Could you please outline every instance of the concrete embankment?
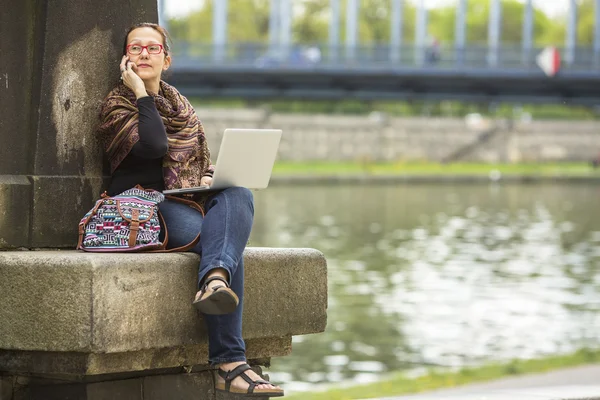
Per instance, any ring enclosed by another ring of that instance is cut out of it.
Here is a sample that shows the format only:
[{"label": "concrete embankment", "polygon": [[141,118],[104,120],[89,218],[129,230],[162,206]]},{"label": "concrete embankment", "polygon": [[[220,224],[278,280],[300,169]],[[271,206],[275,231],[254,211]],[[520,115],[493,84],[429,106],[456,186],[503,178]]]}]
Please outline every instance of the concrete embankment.
[{"label": "concrete embankment", "polygon": [[536,162],[588,161],[600,157],[600,124],[595,121],[524,121],[421,117],[392,118],[380,113],[369,116],[279,114],[257,109],[212,109],[197,107],[197,111],[204,125],[213,156],[217,155],[222,133],[227,128],[280,128],[284,130],[278,156],[281,161],[343,161],[384,162],[407,161],[513,163]]}]

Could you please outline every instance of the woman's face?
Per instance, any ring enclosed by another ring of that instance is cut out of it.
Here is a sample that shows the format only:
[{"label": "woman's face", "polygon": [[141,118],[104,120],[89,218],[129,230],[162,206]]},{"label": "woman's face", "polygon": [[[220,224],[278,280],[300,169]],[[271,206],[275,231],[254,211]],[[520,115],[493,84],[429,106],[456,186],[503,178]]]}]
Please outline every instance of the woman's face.
[{"label": "woman's face", "polygon": [[161,72],[169,68],[171,61],[171,57],[165,54],[162,35],[154,29],[149,27],[143,27],[135,29],[129,33],[127,40],[127,52],[128,60],[134,63],[133,69],[140,78],[145,81],[160,80]]}]

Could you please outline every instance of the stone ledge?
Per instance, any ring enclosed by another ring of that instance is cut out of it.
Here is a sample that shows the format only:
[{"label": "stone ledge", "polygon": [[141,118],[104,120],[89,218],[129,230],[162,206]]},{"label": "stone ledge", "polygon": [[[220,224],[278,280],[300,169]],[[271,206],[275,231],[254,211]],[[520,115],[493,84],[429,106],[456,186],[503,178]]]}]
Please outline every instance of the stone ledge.
[{"label": "stone ledge", "polygon": [[[168,373],[182,372],[186,370],[195,370],[208,368],[208,344],[204,344],[116,353],[53,352],[0,350],[0,371],[8,371],[13,374],[37,377],[50,380],[91,382],[105,380],[111,380],[113,377],[123,379],[127,377],[137,376],[137,372],[142,371],[146,374],[150,371],[172,370]],[[291,336],[280,338],[269,338],[245,339],[248,359],[253,360],[268,360],[272,357],[277,357],[289,355],[292,349]]]},{"label": "stone ledge", "polygon": [[[162,400],[185,399],[228,400],[239,400],[240,396],[218,392],[214,389],[216,374],[214,370],[205,370],[201,372],[173,374],[164,374],[125,379],[87,383],[83,382],[25,382],[19,383],[20,379],[13,377],[0,377],[0,382],[5,381],[11,383],[4,394],[0,391],[0,400],[63,400],[67,399],[88,400]],[[267,379],[260,367],[254,366],[254,371]],[[252,397],[258,400],[266,399],[266,397]],[[12,382],[14,382],[14,392]]]},{"label": "stone ledge", "polygon": [[[204,324],[191,304],[196,288],[198,256],[191,253],[165,254],[95,254],[76,251],[25,251],[0,253],[0,322],[0,371],[48,373],[101,374],[201,364],[207,364],[207,340]],[[287,354],[290,349],[291,336],[322,332],[326,324],[327,293],[326,262],[322,253],[313,249],[291,249],[247,248],[244,255],[246,275],[243,336],[249,345],[249,357],[266,358]],[[51,353],[62,356],[47,358]],[[39,363],[40,357],[48,362]]]}]

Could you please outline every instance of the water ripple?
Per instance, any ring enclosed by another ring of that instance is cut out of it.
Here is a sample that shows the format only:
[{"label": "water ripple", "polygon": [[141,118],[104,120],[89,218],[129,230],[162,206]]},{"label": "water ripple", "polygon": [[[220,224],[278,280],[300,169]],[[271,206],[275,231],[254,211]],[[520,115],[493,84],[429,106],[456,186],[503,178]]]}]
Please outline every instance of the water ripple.
[{"label": "water ripple", "polygon": [[314,247],[324,252],[328,260],[329,295],[328,326],[325,333],[294,339],[292,356],[274,360],[272,376],[292,391],[309,389],[314,384],[344,381],[370,382],[383,372],[427,365],[465,366],[485,362],[566,353],[582,347],[600,347],[600,230],[600,213],[594,187],[559,185],[485,187],[481,186],[440,187],[421,185],[417,187],[370,187],[365,191],[350,187],[271,188],[256,195],[256,217],[250,245],[281,247]]}]

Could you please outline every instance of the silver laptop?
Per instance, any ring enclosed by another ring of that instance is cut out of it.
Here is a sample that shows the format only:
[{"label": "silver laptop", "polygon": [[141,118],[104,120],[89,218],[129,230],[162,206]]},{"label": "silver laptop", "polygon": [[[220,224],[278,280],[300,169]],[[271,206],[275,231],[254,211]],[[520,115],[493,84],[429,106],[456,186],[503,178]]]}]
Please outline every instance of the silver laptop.
[{"label": "silver laptop", "polygon": [[276,157],[282,133],[281,129],[225,129],[218,155],[212,182],[210,186],[204,186],[188,188],[165,190],[163,194],[176,194],[193,193],[214,190],[218,190],[238,186],[250,189],[265,189],[268,185]]}]

